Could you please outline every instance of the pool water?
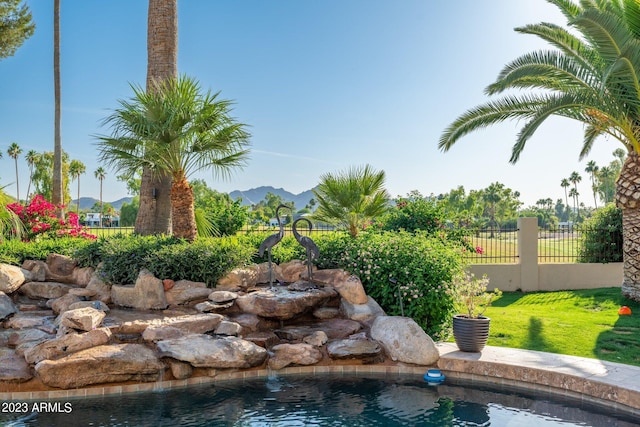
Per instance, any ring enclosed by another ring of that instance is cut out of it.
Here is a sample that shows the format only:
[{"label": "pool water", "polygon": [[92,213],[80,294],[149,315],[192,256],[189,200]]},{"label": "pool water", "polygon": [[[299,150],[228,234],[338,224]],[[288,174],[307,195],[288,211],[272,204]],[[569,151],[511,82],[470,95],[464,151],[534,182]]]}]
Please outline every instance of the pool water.
[{"label": "pool water", "polygon": [[640,420],[627,413],[617,413],[611,409],[548,396],[534,395],[520,391],[480,387],[448,380],[442,385],[430,385],[417,377],[343,376],[328,375],[312,377],[291,376],[252,380],[223,382],[176,390],[94,399],[77,399],[64,401],[40,412],[20,413],[0,413],[0,426],[172,426],[457,426],[638,426]]}]

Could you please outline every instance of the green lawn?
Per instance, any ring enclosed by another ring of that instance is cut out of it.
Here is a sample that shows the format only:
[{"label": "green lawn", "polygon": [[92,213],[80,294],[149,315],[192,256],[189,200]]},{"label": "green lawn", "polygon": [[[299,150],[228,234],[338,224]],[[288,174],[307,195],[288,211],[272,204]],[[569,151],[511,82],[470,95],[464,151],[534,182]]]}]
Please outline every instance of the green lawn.
[{"label": "green lawn", "polygon": [[[620,288],[603,288],[592,290],[527,293],[505,292],[501,298],[497,299],[485,314],[492,319],[488,345],[534,350],[593,358],[640,366],[640,305],[622,297]],[[634,313],[629,316],[618,316],[618,309],[624,305],[629,306]]]}]

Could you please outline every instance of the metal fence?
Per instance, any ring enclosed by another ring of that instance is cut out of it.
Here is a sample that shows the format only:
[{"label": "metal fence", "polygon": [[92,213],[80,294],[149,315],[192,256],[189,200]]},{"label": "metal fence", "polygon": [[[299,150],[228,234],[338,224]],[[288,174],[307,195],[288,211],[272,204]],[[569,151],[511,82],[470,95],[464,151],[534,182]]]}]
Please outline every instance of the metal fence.
[{"label": "metal fence", "polygon": [[465,252],[467,261],[472,264],[495,263],[518,263],[518,249],[517,245],[518,239],[518,229],[514,227],[496,227],[492,228],[465,228],[467,240],[475,250]]},{"label": "metal fence", "polygon": [[[621,235],[613,230],[598,230],[588,229],[583,225],[568,227],[547,227],[539,228],[537,237],[538,263],[570,263],[579,262],[580,258],[613,261],[621,261],[622,246]],[[483,229],[467,229],[469,241],[474,248],[479,248],[476,252],[467,252],[466,259],[472,264],[495,263],[518,263],[518,228],[507,228]],[[597,231],[597,235],[603,236],[604,241],[598,242],[592,247],[586,247],[583,243],[585,232]]]},{"label": "metal fence", "polygon": [[[470,264],[518,263],[518,236],[519,230],[515,227],[497,227],[493,228],[465,228],[465,233],[470,246],[476,250],[465,252],[466,259]],[[587,231],[584,226],[540,228],[537,235],[538,263],[569,263],[578,262],[584,233]],[[613,231],[603,231],[603,235],[607,236],[606,242],[588,250],[602,251],[604,253],[588,253],[591,257],[596,258],[606,255],[611,261],[611,254],[621,253],[621,236]],[[112,235],[133,233],[133,227],[85,227],[86,231],[99,237],[107,237]],[[275,233],[279,228],[264,225],[250,226],[246,225],[239,233]],[[314,224],[313,233],[318,234],[332,233],[336,231],[335,227],[325,224]],[[292,235],[291,224],[284,226],[284,235]],[[306,234],[308,229],[304,228],[300,231]]]}]

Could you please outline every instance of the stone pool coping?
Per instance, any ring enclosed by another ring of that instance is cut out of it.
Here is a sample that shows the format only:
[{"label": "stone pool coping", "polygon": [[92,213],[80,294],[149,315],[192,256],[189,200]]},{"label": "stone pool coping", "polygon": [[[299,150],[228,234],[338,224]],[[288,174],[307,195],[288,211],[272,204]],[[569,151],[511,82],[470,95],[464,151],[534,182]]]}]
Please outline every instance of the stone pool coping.
[{"label": "stone pool coping", "polygon": [[[482,353],[465,353],[459,351],[454,343],[437,343],[440,356],[437,366],[448,377],[477,383],[510,387],[558,395],[614,408],[636,415],[640,415],[640,367],[585,358],[525,350],[486,346]],[[268,377],[270,372],[266,369],[253,370],[221,371],[214,377],[203,376],[180,380],[169,380],[146,383],[107,385],[80,389],[35,391],[17,391],[0,393],[0,401],[62,399],[106,396],[155,391],[226,381]],[[429,367],[399,364],[388,365],[323,365],[288,367],[278,371],[278,375],[317,375],[328,374],[355,375],[359,374],[410,375],[423,376]]]}]

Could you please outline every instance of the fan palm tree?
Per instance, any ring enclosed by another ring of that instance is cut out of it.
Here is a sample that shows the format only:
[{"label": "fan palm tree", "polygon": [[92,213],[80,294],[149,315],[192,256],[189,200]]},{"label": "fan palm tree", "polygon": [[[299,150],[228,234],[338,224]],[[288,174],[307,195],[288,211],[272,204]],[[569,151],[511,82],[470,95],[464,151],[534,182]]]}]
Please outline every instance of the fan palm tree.
[{"label": "fan palm tree", "polygon": [[561,186],[564,190],[565,194],[565,202],[568,210],[569,205],[568,202],[568,198],[567,189],[570,185],[569,179],[563,178],[561,182]]},{"label": "fan palm tree", "polygon": [[14,159],[15,166],[16,182],[16,201],[20,204],[19,190],[19,186],[18,165],[17,160],[19,156],[22,152],[22,150],[17,143],[13,142],[9,147],[7,151],[8,155]]},{"label": "fan palm tree", "polygon": [[192,241],[197,235],[194,217],[194,199],[192,189],[187,179],[192,174],[203,169],[212,169],[217,175],[228,176],[233,169],[243,166],[248,155],[248,133],[245,125],[237,122],[230,115],[232,102],[218,99],[219,93],[201,93],[198,83],[191,78],[182,77],[161,83],[156,91],[145,91],[139,87],[133,87],[134,97],[129,101],[120,101],[120,107],[104,121],[113,131],[110,137],[99,137],[100,160],[117,170],[129,174],[144,166],[159,176],[168,176],[172,177],[171,197],[173,235]]},{"label": "fan palm tree", "polygon": [[387,211],[390,198],[384,187],[385,181],[385,171],[375,171],[369,164],[363,167],[353,167],[344,172],[336,174],[328,173],[321,176],[319,185],[312,190],[318,205],[313,215],[313,219],[341,226],[346,226],[351,236],[356,237],[360,229],[369,221]]},{"label": "fan palm tree", "polygon": [[100,202],[99,225],[101,228],[103,224],[102,220],[103,218],[103,182],[106,177],[106,172],[104,168],[100,166],[94,171],[94,175],[100,182],[100,189],[99,194]]},{"label": "fan palm tree", "polygon": [[[177,63],[178,33],[177,0],[148,0],[147,52],[147,67],[146,90],[150,92],[155,91],[158,85],[167,80],[178,78]],[[139,234],[170,234],[172,225],[170,193],[171,189],[171,175],[154,174],[146,165],[142,170],[139,197],[139,209],[135,224],[135,232]]]},{"label": "fan palm tree", "polygon": [[[69,172],[72,177],[77,180],[77,191],[76,210],[76,214],[79,214],[80,192],[80,175],[86,173],[86,166],[81,162],[77,160],[72,160],[69,167]],[[101,181],[101,187],[102,185],[102,179]]]},{"label": "fan palm tree", "polygon": [[592,185],[592,189],[594,200],[594,206],[597,210],[597,200],[596,196],[597,192],[597,186],[596,179],[599,168],[596,164],[595,161],[592,160],[587,163],[587,167],[585,169],[586,172],[590,174],[591,183]]},{"label": "fan palm tree", "polygon": [[28,204],[29,200],[30,188],[32,183],[35,165],[40,155],[34,150],[29,150],[26,155],[25,158],[29,167],[30,174],[29,175],[29,180],[26,197],[26,203]]},{"label": "fan palm tree", "polygon": [[568,20],[569,29],[550,23],[533,24],[515,29],[521,33],[535,35],[549,43],[554,49],[525,54],[505,66],[494,83],[485,90],[490,95],[500,94],[512,88],[518,91],[474,108],[461,115],[443,132],[438,146],[446,152],[465,134],[510,119],[521,119],[524,123],[513,146],[510,161],[517,162],[527,142],[545,120],[553,115],[576,120],[586,125],[580,158],[584,158],[600,136],[608,136],[619,141],[628,153],[616,186],[616,203],[623,211],[623,230],[624,278],[622,286],[622,294],[640,302],[640,256],[640,234],[632,231],[640,226],[640,202],[637,197],[640,187],[636,182],[640,177],[640,77],[640,4],[634,0],[583,0],[578,4],[570,0],[547,0],[558,8]]}]

